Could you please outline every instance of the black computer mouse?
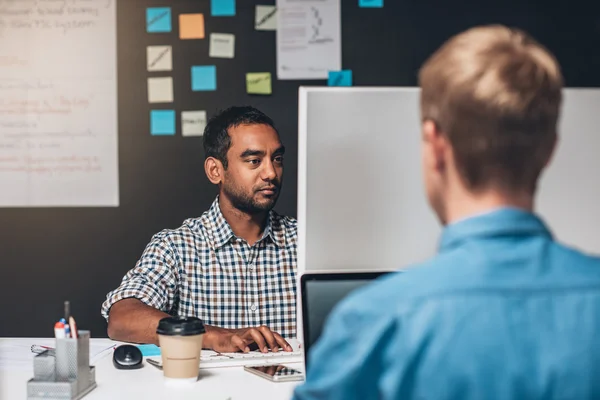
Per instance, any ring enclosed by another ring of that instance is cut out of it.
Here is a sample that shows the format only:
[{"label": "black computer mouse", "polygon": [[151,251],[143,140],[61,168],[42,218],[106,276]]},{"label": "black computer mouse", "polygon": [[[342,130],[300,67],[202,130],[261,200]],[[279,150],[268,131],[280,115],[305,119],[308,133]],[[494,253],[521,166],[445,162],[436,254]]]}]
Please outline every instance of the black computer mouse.
[{"label": "black computer mouse", "polygon": [[141,350],[137,346],[131,345],[121,345],[114,350],[113,359],[113,365],[118,369],[137,369],[143,367],[143,358]]}]

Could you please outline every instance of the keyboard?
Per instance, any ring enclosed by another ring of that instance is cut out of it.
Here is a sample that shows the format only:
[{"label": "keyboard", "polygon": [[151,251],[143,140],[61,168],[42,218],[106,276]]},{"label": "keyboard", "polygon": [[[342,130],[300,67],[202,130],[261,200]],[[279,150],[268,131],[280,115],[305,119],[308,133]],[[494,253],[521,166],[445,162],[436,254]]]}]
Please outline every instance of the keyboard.
[{"label": "keyboard", "polygon": [[[303,353],[301,343],[295,339],[288,339],[288,343],[292,346],[293,352],[285,352],[281,350],[277,352],[262,353],[259,351],[251,351],[248,353],[221,353],[210,350],[202,350],[201,354],[200,369],[211,368],[239,366],[247,366],[277,364],[303,362]],[[144,357],[152,359],[156,364],[161,362],[160,348],[154,345],[138,345]]]},{"label": "keyboard", "polygon": [[[209,350],[202,350],[200,361],[200,369],[216,368],[223,367],[248,366],[255,366],[277,364],[296,363],[302,361],[302,351],[284,352],[283,351],[277,352],[262,353],[258,351],[254,351],[247,353],[219,353]],[[160,356],[150,356],[149,358],[154,361],[152,364],[159,367],[163,367]]]},{"label": "keyboard", "polygon": [[262,353],[258,351],[252,351],[248,353],[218,353],[208,350],[203,350],[201,354],[200,369],[209,368],[240,366],[246,366],[263,365],[289,363],[300,362],[303,360],[303,351],[286,352],[282,351],[276,352]]}]

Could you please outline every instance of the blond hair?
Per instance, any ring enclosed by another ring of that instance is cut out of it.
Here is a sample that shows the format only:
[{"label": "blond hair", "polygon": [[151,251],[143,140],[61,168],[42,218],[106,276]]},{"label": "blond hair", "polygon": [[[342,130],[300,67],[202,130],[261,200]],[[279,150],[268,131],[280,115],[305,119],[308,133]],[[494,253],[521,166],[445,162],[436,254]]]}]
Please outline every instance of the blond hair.
[{"label": "blond hair", "polygon": [[470,29],[450,39],[428,59],[419,72],[422,119],[434,121],[442,132],[446,134],[453,149],[458,170],[462,179],[469,189],[474,190],[496,187],[511,190],[534,190],[541,171],[547,163],[555,144],[563,81],[559,65],[553,55],[525,32],[496,25]]}]

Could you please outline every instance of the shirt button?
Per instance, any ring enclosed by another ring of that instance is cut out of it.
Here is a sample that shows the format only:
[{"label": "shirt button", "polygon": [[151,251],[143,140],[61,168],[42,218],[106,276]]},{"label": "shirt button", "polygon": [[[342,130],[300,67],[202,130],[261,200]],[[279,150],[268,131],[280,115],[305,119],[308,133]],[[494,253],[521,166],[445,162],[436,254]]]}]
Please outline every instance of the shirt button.
[{"label": "shirt button", "polygon": [[252,304],[250,308],[252,311],[256,311],[257,309],[257,308],[256,304]]},{"label": "shirt button", "polygon": [[251,262],[248,266],[248,267],[250,270],[254,270],[254,264],[252,263]]}]

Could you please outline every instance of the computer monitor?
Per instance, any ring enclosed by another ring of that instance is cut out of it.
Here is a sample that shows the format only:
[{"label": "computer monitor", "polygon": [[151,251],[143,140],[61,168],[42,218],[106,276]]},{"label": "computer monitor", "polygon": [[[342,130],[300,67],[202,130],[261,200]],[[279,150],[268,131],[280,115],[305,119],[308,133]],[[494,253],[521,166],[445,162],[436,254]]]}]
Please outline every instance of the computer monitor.
[{"label": "computer monitor", "polygon": [[441,226],[428,204],[421,172],[421,123],[419,115],[419,92],[417,88],[326,88],[302,87],[299,94],[298,191],[298,271],[303,272],[365,270],[395,270],[421,262],[435,255]]},{"label": "computer monitor", "polygon": [[304,347],[304,354],[305,366],[308,367],[308,353],[310,349],[320,336],[325,322],[335,305],[351,292],[369,283],[388,272],[374,272],[351,272],[329,273],[307,273],[301,276],[301,289]]}]

